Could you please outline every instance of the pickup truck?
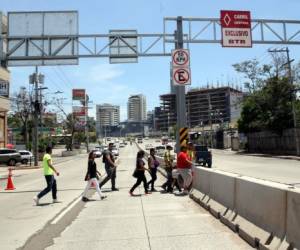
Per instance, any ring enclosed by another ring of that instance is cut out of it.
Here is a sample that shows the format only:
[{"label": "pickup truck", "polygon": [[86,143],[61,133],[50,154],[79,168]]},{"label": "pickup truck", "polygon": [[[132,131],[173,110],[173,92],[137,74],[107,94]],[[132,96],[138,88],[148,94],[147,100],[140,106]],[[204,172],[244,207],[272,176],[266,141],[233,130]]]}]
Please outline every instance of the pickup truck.
[{"label": "pickup truck", "polygon": [[207,146],[199,145],[195,145],[195,158],[196,164],[203,164],[201,165],[206,166],[206,164],[208,168],[211,168],[212,164],[212,155],[210,151],[209,151]]}]

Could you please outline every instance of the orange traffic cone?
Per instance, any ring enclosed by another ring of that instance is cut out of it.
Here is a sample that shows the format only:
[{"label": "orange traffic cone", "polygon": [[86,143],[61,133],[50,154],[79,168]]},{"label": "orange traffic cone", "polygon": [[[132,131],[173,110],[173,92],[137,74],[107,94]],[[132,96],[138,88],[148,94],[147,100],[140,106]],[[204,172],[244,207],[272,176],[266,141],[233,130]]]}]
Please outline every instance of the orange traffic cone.
[{"label": "orange traffic cone", "polygon": [[7,186],[5,190],[13,190],[15,189],[12,179],[12,170],[13,169],[9,168],[9,172],[7,182]]}]

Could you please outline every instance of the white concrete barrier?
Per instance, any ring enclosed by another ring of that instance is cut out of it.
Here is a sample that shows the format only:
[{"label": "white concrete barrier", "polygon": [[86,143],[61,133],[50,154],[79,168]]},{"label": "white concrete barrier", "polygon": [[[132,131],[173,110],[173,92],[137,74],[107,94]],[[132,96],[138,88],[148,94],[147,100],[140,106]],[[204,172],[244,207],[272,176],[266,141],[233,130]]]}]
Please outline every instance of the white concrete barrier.
[{"label": "white concrete barrier", "polygon": [[239,176],[238,175],[229,173],[225,173],[221,171],[216,171],[211,173],[210,180],[211,180],[210,185],[210,190],[209,194],[210,198],[209,205],[209,210],[215,217],[220,218],[221,221],[235,231],[237,230],[236,225],[232,219],[235,213],[234,211],[235,205],[235,199],[236,195],[235,192],[236,188],[235,187],[236,183],[235,179]]},{"label": "white concrete barrier", "polygon": [[196,167],[195,166],[194,171],[193,188],[199,191],[201,193],[198,193],[198,197],[197,197],[201,206],[206,207],[204,208],[209,209],[208,204],[209,200],[210,182],[210,177],[211,171],[208,170],[201,167]]},{"label": "white concrete barrier", "polygon": [[260,180],[248,177],[241,177],[237,175],[211,169],[198,167],[195,169],[194,190],[190,196],[197,202],[211,212],[214,216],[218,218],[247,241],[254,247],[259,246],[260,249],[300,249],[300,191],[288,190],[287,186],[282,184]]},{"label": "white concrete barrier", "polygon": [[286,237],[286,241],[290,243],[295,248],[300,249],[300,190],[289,190],[287,193],[287,224]]},{"label": "white concrete barrier", "polygon": [[286,216],[286,205],[287,191],[285,185],[269,182],[248,177],[238,177],[236,180],[236,204],[235,208],[237,215],[234,220],[239,229],[238,231],[240,236],[254,246],[259,242],[260,248],[267,248],[276,249],[279,247],[285,236]]}]

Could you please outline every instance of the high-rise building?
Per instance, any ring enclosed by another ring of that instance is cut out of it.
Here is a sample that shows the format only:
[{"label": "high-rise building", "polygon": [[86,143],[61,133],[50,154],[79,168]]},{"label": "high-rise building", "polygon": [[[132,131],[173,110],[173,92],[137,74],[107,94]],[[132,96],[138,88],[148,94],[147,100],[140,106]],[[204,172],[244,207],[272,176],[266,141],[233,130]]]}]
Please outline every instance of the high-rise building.
[{"label": "high-rise building", "polygon": [[232,123],[236,123],[240,116],[241,110],[241,105],[244,94],[239,90],[233,88],[229,87],[225,87],[202,89],[197,89],[191,90],[186,94],[187,112],[187,122],[189,127],[192,127],[213,124]]},{"label": "high-rise building", "polygon": [[129,97],[128,102],[128,121],[131,122],[131,121],[138,122],[145,121],[147,120],[146,105],[146,98],[144,95],[140,94],[138,95],[133,95]]},{"label": "high-rise building", "polygon": [[120,122],[120,107],[118,106],[105,103],[106,104],[96,105],[96,125],[97,135],[103,134],[104,129],[108,129],[110,127],[118,126]]},{"label": "high-rise building", "polygon": [[[191,128],[198,126],[206,126],[212,124],[236,123],[240,116],[241,110],[241,105],[244,94],[240,90],[228,87],[196,89],[189,90],[186,94],[187,126]],[[168,131],[169,128],[175,126],[177,121],[176,102],[176,94],[165,94],[160,96],[160,109],[157,109],[155,116],[155,128],[161,131]]]}]

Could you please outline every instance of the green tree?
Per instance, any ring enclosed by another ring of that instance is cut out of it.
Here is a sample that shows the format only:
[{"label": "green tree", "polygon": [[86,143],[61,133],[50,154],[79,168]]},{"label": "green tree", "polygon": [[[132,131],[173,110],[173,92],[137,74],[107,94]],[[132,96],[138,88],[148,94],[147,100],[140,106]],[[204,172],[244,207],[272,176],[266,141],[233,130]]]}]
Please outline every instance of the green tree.
[{"label": "green tree", "polygon": [[265,130],[270,130],[277,133],[282,133],[283,130],[293,127],[292,104],[292,99],[293,87],[290,83],[287,78],[272,77],[265,81],[264,86],[260,90],[256,90],[254,93],[250,94],[244,99],[241,117],[238,122],[239,131],[244,133],[255,132]]}]

